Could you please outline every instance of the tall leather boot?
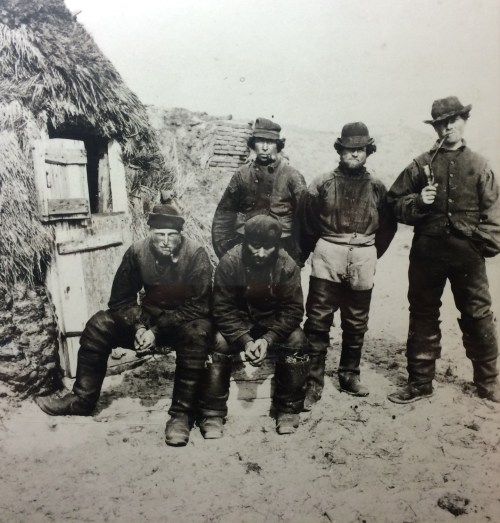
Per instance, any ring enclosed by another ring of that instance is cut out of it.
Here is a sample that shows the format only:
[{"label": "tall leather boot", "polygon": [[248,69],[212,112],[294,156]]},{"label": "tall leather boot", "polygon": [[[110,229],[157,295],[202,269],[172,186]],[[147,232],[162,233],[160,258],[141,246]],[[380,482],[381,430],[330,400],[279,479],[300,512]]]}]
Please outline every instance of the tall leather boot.
[{"label": "tall leather boot", "polygon": [[223,428],[224,420],[227,415],[227,401],[229,396],[230,380],[232,369],[232,356],[219,353],[213,353],[205,371],[201,387],[200,410],[201,417],[200,426],[200,431],[205,439],[220,439],[223,435]]},{"label": "tall leather boot", "polygon": [[274,406],[277,412],[276,427],[278,434],[289,434],[294,433],[299,424],[299,414],[303,409],[304,403],[306,379],[308,374],[309,366],[309,360],[308,356],[288,355],[277,360],[275,367],[275,391],[273,401]]},{"label": "tall leather boot", "polygon": [[39,397],[35,400],[39,407],[46,413],[53,416],[66,415],[77,415],[86,416],[91,415],[95,408],[99,398],[103,381],[106,374],[108,357],[106,352],[96,352],[87,348],[82,346],[79,350],[77,360],[77,366],[76,379],[71,392],[60,398],[55,396],[49,396]]},{"label": "tall leather boot", "polygon": [[458,320],[458,322],[463,334],[463,342],[467,356],[472,360],[474,381],[479,397],[488,399],[492,401],[500,403],[500,386],[498,380],[497,360],[498,352],[498,347],[495,320],[491,313],[488,317],[477,320],[467,319]]},{"label": "tall leather boot", "polygon": [[342,349],[338,371],[339,384],[342,391],[354,396],[363,397],[369,395],[369,390],[360,383],[360,365],[364,334],[359,334],[349,333],[344,331]]},{"label": "tall leather boot", "polygon": [[190,431],[193,425],[197,415],[198,399],[200,385],[204,370],[203,368],[193,368],[189,366],[185,366],[185,362],[178,362],[175,369],[174,384],[172,396],[172,402],[168,412],[171,416],[166,425],[165,434],[165,440],[167,445],[174,446],[185,446],[189,440]]},{"label": "tall leather boot", "polygon": [[410,317],[410,321],[407,345],[407,361],[408,381],[406,385],[394,393],[388,395],[388,399],[392,402],[402,404],[410,403],[433,396],[433,387],[432,382],[435,376],[436,360],[441,356],[441,334],[439,326],[440,322],[436,320],[426,320]]},{"label": "tall leather boot", "polygon": [[327,350],[329,343],[329,333],[309,333],[306,334],[311,346],[309,354],[309,370],[306,382],[306,390],[303,411],[310,411],[315,403],[317,403],[321,398],[324,386],[324,379],[326,362]]},{"label": "tall leather boot", "polygon": [[368,389],[360,383],[360,364],[365,332],[368,330],[368,322],[370,306],[372,294],[372,289],[360,290],[354,290],[349,287],[344,287],[341,309],[342,347],[338,371],[339,384],[341,390],[355,396],[363,397],[369,394]]}]

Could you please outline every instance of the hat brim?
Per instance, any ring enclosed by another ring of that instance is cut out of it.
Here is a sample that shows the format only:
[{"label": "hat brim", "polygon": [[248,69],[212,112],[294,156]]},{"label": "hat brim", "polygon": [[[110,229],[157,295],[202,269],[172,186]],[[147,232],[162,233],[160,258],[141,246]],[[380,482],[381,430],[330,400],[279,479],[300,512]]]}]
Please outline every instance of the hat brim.
[{"label": "hat brim", "polygon": [[466,114],[470,112],[472,108],[472,104],[469,104],[462,109],[457,111],[453,111],[449,113],[447,113],[437,118],[429,120],[424,120],[424,123],[434,125],[434,124],[453,117]]},{"label": "hat brim", "polygon": [[374,139],[369,137],[351,137],[353,138],[348,138],[344,140],[340,138],[336,140],[334,145],[340,147],[347,149],[355,149],[363,147],[368,147],[366,146],[374,144]]}]

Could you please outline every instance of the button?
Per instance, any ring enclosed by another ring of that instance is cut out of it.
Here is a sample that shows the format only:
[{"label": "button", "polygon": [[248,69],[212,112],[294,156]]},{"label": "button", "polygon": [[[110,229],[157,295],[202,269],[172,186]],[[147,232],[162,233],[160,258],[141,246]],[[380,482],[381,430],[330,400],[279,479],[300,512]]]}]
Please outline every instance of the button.
[{"label": "button", "polygon": [[454,174],[452,173],[450,173],[449,177],[450,175],[450,178],[453,178]]},{"label": "button", "polygon": [[454,200],[450,198],[449,200],[448,198],[448,202],[452,203],[453,201]]},{"label": "button", "polygon": [[448,216],[452,216],[452,213],[450,212],[449,211]]},{"label": "button", "polygon": [[452,165],[456,164],[455,163],[455,161],[453,160],[449,163]]}]

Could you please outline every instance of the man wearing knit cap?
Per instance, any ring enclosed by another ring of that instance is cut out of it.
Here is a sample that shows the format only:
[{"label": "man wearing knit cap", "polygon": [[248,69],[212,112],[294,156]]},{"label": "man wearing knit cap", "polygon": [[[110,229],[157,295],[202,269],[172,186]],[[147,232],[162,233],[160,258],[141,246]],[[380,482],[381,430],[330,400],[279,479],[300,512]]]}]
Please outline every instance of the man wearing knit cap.
[{"label": "man wearing knit cap", "polygon": [[248,146],[255,151],[255,159],[249,163],[242,166],[232,177],[217,207],[212,224],[212,237],[215,253],[220,259],[229,249],[242,242],[244,222],[254,215],[270,215],[280,222],[282,229],[281,245],[300,266],[304,260],[299,248],[299,223],[297,213],[301,198],[305,194],[306,186],[303,176],[286,161],[279,153],[285,147],[284,139],[280,138],[281,127],[273,121],[263,118],[256,118],[253,133],[248,142]]},{"label": "man wearing knit cap", "polygon": [[274,348],[278,354],[275,370],[275,390],[273,403],[277,412],[276,427],[279,434],[294,433],[299,424],[299,414],[303,408],[305,379],[308,365],[307,348],[308,342],[300,327],[303,315],[303,299],[300,281],[300,270],[287,253],[279,247],[282,230],[279,222],[272,217],[259,215],[251,218],[245,223],[243,244],[235,247],[223,256],[215,272],[213,316],[217,331],[214,352],[210,357],[202,389],[200,430],[206,439],[222,438],[224,418],[227,414],[227,403],[232,365],[232,355],[244,351],[246,360],[257,367],[263,362],[269,348]]},{"label": "man wearing knit cap", "polygon": [[[176,446],[185,445],[188,441],[191,427],[197,413],[199,386],[207,355],[207,348],[212,339],[210,311],[212,269],[207,253],[199,243],[182,235],[184,220],[169,201],[154,207],[149,217],[150,235],[134,244],[126,251],[114,278],[108,310],[97,312],[87,323],[80,340],[76,378],[72,392],[63,397],[39,397],[36,402],[45,413],[52,415],[91,415],[96,406],[106,372],[108,357],[115,346],[134,349],[139,354],[154,351],[156,345],[168,345],[176,349],[176,366],[172,399],[166,430],[166,444]],[[142,289],[145,293],[139,306],[138,294]]]},{"label": "man wearing knit cap", "polygon": [[346,123],[334,146],[340,157],[340,163],[338,167],[314,180],[309,187],[304,207],[306,227],[303,242],[305,252],[314,249],[309,290],[306,306],[307,319],[303,328],[311,344],[311,364],[308,378],[305,409],[309,410],[321,397],[324,384],[325,362],[329,340],[329,333],[335,311],[340,310],[342,333],[342,346],[338,374],[340,390],[355,396],[366,396],[370,391],[360,383],[360,360],[367,326],[377,259],[384,254],[395,234],[397,225],[386,200],[386,190],[382,182],[374,178],[365,167],[366,158],[377,150],[364,122]]},{"label": "man wearing knit cap", "polygon": [[414,226],[414,237],[410,253],[408,300],[410,312],[406,354],[407,358],[408,381],[405,387],[388,396],[394,403],[410,403],[432,395],[436,364],[441,352],[440,310],[442,293],[448,279],[460,317],[458,321],[467,357],[472,361],[474,382],[479,396],[500,403],[500,389],[496,364],[498,353],[497,336],[484,260],[500,253],[500,212],[499,189],[493,172],[484,158],[467,147],[463,136],[472,105],[463,106],[457,97],[451,96],[433,102],[431,113],[432,119],[424,122],[432,125],[439,138],[430,150],[417,157],[399,176],[389,191],[389,199],[400,222]]}]

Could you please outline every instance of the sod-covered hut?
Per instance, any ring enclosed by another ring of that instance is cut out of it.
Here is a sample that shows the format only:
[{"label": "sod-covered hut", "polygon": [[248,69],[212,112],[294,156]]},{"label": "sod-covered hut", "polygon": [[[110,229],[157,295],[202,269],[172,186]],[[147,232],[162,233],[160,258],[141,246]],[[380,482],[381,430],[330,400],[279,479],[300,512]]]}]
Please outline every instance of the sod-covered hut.
[{"label": "sod-covered hut", "polygon": [[60,0],[0,0],[0,394],[20,397],[56,387],[63,371],[67,374],[74,372],[78,338],[89,315],[106,305],[114,272],[141,219],[142,207],[134,214],[135,195],[154,194],[158,189],[168,187],[169,179],[144,107],[133,92],[129,90],[114,67],[102,54],[89,34]]}]

